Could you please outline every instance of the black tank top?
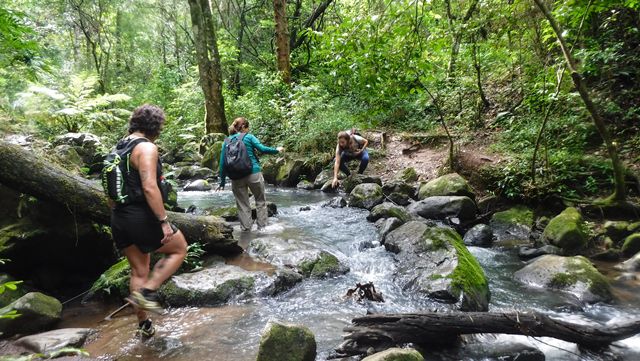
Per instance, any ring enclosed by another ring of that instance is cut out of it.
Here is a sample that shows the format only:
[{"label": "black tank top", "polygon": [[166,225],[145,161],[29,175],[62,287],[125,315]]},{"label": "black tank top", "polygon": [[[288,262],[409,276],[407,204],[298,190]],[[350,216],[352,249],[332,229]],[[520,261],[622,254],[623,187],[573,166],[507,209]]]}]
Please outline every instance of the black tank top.
[{"label": "black tank top", "polygon": [[[130,204],[137,204],[146,203],[146,198],[145,198],[139,171],[133,167],[133,165],[130,160],[132,152],[138,144],[149,141],[148,139],[140,137],[128,137],[118,142],[115,148],[120,149],[129,148],[129,150],[126,154],[127,167],[128,171],[125,178],[126,182],[126,186],[131,200]],[[166,202],[167,195],[165,193],[163,184],[162,169],[162,164],[159,157],[158,159],[156,179],[164,201]]]}]

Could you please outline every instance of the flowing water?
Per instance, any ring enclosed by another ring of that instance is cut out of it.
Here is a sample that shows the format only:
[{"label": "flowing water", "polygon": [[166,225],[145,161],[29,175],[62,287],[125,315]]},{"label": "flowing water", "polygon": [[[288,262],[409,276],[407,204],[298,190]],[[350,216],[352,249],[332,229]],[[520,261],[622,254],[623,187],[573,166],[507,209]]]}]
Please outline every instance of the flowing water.
[{"label": "flowing water", "polygon": [[[233,361],[255,360],[261,332],[269,320],[304,324],[313,331],[318,342],[318,360],[324,360],[342,340],[342,329],[349,324],[351,319],[367,312],[409,312],[434,309],[443,307],[418,295],[404,292],[393,283],[394,257],[381,246],[363,247],[378,239],[375,227],[365,219],[367,212],[363,210],[322,208],[321,204],[329,198],[324,193],[270,188],[267,197],[278,205],[279,213],[263,233],[247,235],[236,234],[243,246],[256,237],[275,236],[285,239],[304,239],[336,255],[351,271],[343,276],[321,280],[308,278],[291,290],[276,297],[236,301],[221,307],[171,309],[168,315],[156,318],[158,327],[157,336],[151,341],[143,343],[134,336],[135,321],[133,315],[126,314],[108,322],[98,323],[115,305],[93,304],[71,307],[65,312],[64,327],[96,327],[101,332],[86,347],[93,356],[108,360],[162,360],[192,361],[198,360]],[[640,297],[636,285],[613,283],[620,301],[614,305],[570,306],[571,300],[557,292],[533,290],[520,285],[512,279],[512,274],[523,266],[513,250],[494,248],[487,249],[471,247],[471,252],[478,258],[489,278],[492,295],[490,311],[532,309],[549,313],[561,318],[581,322],[592,320],[613,323],[640,316]],[[544,351],[548,360],[640,360],[640,336],[613,345],[609,350],[599,354],[582,353],[575,345],[547,338],[536,340],[522,336],[478,336],[474,338],[486,345],[517,342],[534,345]],[[234,205],[231,192],[190,192],[180,194],[181,206],[195,205],[200,208]],[[384,294],[385,303],[365,304],[343,299],[344,294],[357,283],[371,281]],[[271,270],[270,266],[252,261],[247,255],[226,261],[251,270]],[[427,355],[427,359],[483,359],[449,352]],[[602,264],[612,278],[616,272]],[[309,211],[300,211],[301,206],[311,206]]]}]

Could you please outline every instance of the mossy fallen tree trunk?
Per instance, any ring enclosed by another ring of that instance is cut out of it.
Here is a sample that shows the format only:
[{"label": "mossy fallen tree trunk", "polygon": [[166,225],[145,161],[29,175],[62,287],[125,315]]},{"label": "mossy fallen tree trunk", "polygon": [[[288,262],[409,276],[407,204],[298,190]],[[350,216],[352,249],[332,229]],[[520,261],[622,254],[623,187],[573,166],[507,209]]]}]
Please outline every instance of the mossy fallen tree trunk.
[{"label": "mossy fallen tree trunk", "polygon": [[[110,221],[110,210],[107,203],[107,199],[99,185],[89,180],[73,174],[43,157],[38,157],[32,151],[0,140],[0,183],[17,191],[34,196],[39,199],[50,201],[64,205],[71,212],[91,219],[98,223],[108,225]],[[172,212],[168,212],[169,218],[183,232],[190,243],[195,242],[201,242],[207,251],[222,254],[234,254],[242,251],[232,236],[232,229],[221,219],[217,217],[204,217]]]},{"label": "mossy fallen tree trunk", "polygon": [[601,347],[633,336],[640,333],[640,318],[619,325],[579,324],[555,319],[537,312],[513,312],[503,313],[469,312],[441,313],[429,312],[427,313],[367,315],[352,320],[352,325],[345,328],[345,340],[336,351],[341,356],[359,355],[364,354],[372,347],[377,351],[409,343],[420,345],[441,345],[455,342],[458,336],[465,334],[484,334],[489,333],[523,335],[537,337],[550,337],[592,348]]}]

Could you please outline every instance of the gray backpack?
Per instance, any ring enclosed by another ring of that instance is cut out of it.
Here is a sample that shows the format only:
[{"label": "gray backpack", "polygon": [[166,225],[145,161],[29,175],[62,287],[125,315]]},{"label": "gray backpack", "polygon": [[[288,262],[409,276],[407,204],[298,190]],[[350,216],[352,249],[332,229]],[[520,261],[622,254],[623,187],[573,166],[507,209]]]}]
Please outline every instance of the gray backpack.
[{"label": "gray backpack", "polygon": [[224,162],[224,166],[225,172],[230,179],[235,180],[243,178],[251,174],[252,172],[252,165],[247,148],[243,141],[243,140],[247,133],[242,133],[234,138],[229,137],[225,139],[224,146],[225,153]]}]

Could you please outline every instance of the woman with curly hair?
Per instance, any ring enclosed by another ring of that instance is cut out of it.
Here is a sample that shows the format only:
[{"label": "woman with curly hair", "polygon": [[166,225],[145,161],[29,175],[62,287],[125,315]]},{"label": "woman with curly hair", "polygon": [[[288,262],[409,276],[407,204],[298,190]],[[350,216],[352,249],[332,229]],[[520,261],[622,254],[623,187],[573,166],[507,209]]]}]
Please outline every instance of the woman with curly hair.
[{"label": "woman with curly hair", "polygon": [[[127,300],[136,308],[139,325],[138,332],[141,336],[148,337],[152,336],[155,330],[145,311],[161,313],[162,309],[157,293],[158,287],[179,269],[186,255],[187,243],[183,234],[167,220],[161,184],[162,180],[162,165],[159,159],[158,149],[154,142],[159,137],[166,119],[163,110],[156,106],[145,104],[135,109],[130,118],[128,136],[117,144],[116,149],[124,150],[122,159],[126,159],[129,170],[124,178],[127,194],[127,201],[113,206],[111,218],[112,235],[116,246],[128,260],[131,268],[130,289],[131,293]],[[164,257],[156,263],[152,272],[150,272],[150,256],[152,252],[163,253]]]}]

